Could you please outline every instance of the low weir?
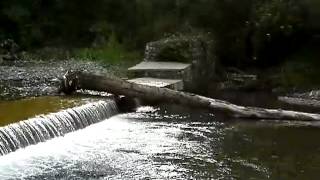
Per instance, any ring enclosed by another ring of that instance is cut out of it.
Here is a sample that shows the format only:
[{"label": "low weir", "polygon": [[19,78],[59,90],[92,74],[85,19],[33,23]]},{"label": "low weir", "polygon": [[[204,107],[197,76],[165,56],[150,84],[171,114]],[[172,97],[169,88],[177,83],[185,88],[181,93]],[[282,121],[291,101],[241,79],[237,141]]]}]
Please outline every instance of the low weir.
[{"label": "low weir", "polygon": [[43,115],[23,121],[8,125],[0,128],[0,156],[7,154],[21,148],[43,142],[52,138],[65,135],[67,133],[75,131],[86,127],[92,124],[99,122],[108,118],[118,113],[118,110],[116,102],[112,100],[106,100],[87,104],[82,106],[68,109],[56,113],[52,113],[47,115]]}]

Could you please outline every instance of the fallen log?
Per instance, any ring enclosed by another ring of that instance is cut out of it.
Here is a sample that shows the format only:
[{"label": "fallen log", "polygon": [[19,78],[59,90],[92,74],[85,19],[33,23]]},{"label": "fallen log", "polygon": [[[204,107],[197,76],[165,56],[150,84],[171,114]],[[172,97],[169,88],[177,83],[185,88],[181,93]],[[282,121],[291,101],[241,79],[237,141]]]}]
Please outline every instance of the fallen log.
[{"label": "fallen log", "polygon": [[114,77],[95,75],[82,72],[66,72],[62,85],[62,91],[69,93],[78,89],[100,91],[107,92],[116,95],[122,95],[133,98],[138,98],[147,102],[162,102],[179,104],[185,106],[206,109],[214,111],[224,112],[227,115],[238,118],[255,119],[294,120],[305,121],[320,121],[320,114],[316,114],[292,111],[277,109],[268,109],[253,107],[248,107],[236,105],[222,100],[212,99],[198,95],[169,89],[143,85],[133,83]]}]

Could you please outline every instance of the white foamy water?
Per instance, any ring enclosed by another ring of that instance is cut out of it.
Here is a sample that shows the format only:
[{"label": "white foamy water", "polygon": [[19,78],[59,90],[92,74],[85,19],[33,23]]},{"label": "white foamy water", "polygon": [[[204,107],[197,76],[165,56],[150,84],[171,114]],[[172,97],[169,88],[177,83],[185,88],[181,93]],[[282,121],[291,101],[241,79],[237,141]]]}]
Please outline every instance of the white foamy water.
[{"label": "white foamy water", "polygon": [[[219,163],[213,159],[207,159],[212,154],[203,154],[203,145],[207,145],[216,143],[214,139],[202,144],[196,141],[188,141],[188,137],[184,137],[184,133],[193,133],[194,136],[202,138],[215,129],[215,127],[210,128],[206,127],[197,127],[202,123],[177,123],[169,124],[165,122],[146,122],[135,120],[135,113],[116,116],[78,131],[67,134],[63,137],[59,137],[46,142],[20,149],[7,155],[0,157],[0,179],[104,179],[136,179],[151,178],[155,179],[193,177],[189,169],[173,161],[184,161],[184,158],[191,158],[196,161],[211,164]],[[193,126],[198,130],[193,132]]]}]

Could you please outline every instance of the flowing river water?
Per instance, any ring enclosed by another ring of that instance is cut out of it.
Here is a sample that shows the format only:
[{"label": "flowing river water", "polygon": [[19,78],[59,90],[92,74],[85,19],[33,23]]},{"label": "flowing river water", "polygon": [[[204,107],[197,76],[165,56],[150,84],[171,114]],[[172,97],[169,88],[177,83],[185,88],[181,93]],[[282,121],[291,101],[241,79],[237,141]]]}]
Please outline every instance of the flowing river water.
[{"label": "flowing river water", "polygon": [[[320,169],[320,146],[317,140],[320,135],[320,123],[239,120],[227,118],[217,114],[169,105],[163,105],[156,107],[140,107],[136,112],[120,114],[114,102],[105,98],[101,99],[93,96],[78,96],[70,97],[54,96],[13,100],[33,96],[56,95],[61,76],[68,70],[85,70],[89,72],[100,73],[117,74],[119,67],[104,67],[98,63],[70,60],[68,61],[51,61],[47,62],[19,61],[12,64],[0,64],[0,180],[32,179],[246,179],[290,179],[307,180],[318,179],[318,173]],[[281,104],[273,97],[268,94],[250,93],[250,95],[237,92],[226,93],[212,94],[210,96],[227,100],[237,104],[253,106],[265,106],[275,108],[298,109]],[[301,111],[319,112],[319,108],[299,107]]]},{"label": "flowing river water", "polygon": [[[301,179],[318,179],[320,167],[320,144],[316,142],[320,136],[319,124],[315,123],[239,120],[227,119],[208,112],[169,105],[164,105],[157,107],[139,107],[136,112],[115,115],[108,119],[109,115],[116,114],[114,106],[106,104],[95,98],[78,98],[45,97],[14,101],[7,101],[0,104],[0,113],[7,122],[1,122],[2,127],[7,123],[25,119],[41,113],[56,112],[63,109],[78,106],[86,108],[78,107],[42,117],[48,118],[55,122],[49,126],[46,120],[34,121],[34,117],[25,122],[31,124],[36,130],[30,132],[17,130],[22,127],[15,126],[8,132],[19,134],[27,133],[25,137],[16,140],[29,146],[13,149],[17,151],[0,156],[0,179],[143,179]],[[85,124],[91,116],[82,118],[81,114],[95,114],[100,111],[105,112],[103,116],[93,116],[91,125]],[[17,111],[8,111],[18,107],[24,116],[17,117]],[[34,112],[34,108],[27,109],[32,103],[39,112]],[[2,136],[2,140],[10,139],[9,136]],[[59,133],[68,130],[69,133]],[[32,139],[33,135],[39,139]],[[0,128],[2,130],[8,126]],[[49,132],[53,132],[51,137]]]}]

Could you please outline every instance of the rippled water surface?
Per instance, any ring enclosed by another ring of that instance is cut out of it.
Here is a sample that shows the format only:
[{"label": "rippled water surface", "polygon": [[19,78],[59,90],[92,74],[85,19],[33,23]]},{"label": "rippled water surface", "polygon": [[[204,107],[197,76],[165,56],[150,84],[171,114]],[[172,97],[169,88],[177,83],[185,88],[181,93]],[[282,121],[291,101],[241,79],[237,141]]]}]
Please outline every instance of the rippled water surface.
[{"label": "rippled water surface", "polygon": [[266,122],[260,121],[256,122],[232,120],[224,121],[212,114],[174,107],[163,107],[159,108],[143,107],[134,113],[124,114],[116,116],[83,129],[52,140],[22,149],[4,156],[0,157],[0,179],[210,179],[317,179],[320,168],[320,144],[316,141],[320,135],[320,130],[317,125],[297,123],[279,122]]}]

